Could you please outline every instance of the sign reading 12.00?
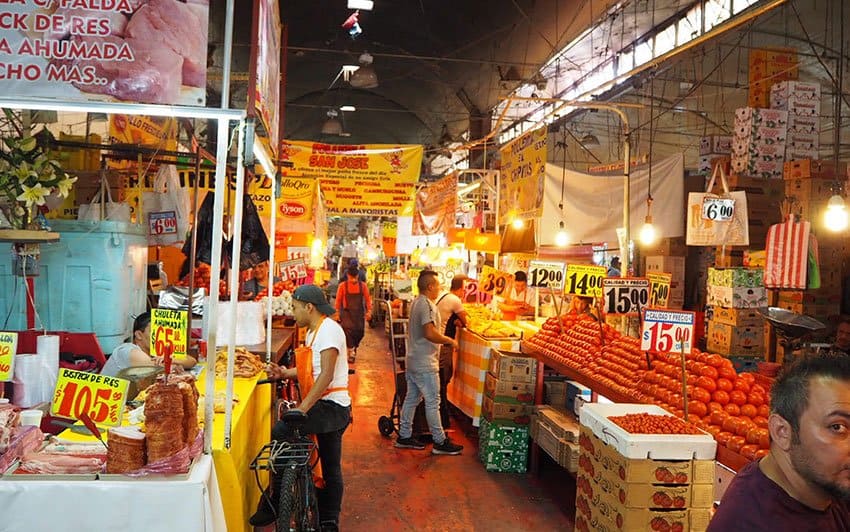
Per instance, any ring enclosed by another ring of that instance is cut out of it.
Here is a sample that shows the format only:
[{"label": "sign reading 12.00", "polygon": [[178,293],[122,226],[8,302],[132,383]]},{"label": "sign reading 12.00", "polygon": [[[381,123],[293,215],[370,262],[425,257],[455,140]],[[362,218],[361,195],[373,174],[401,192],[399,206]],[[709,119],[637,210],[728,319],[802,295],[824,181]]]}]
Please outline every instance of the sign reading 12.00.
[{"label": "sign reading 12.00", "polygon": [[605,304],[605,313],[615,315],[634,315],[647,306],[649,299],[649,280],[645,278],[604,278],[603,283],[603,297]]},{"label": "sign reading 12.00", "polygon": [[554,290],[562,290],[564,281],[565,271],[565,262],[531,260],[529,264],[528,273],[528,283],[530,287],[550,288]]},{"label": "sign reading 12.00", "polygon": [[482,267],[481,277],[479,280],[479,290],[494,296],[501,296],[509,292],[513,278],[510,274],[495,269],[486,265]]},{"label": "sign reading 12.00", "polygon": [[52,416],[79,420],[83,414],[87,414],[95,424],[115,426],[121,425],[123,412],[129,384],[128,380],[65,368],[61,368],[54,391],[51,409]]},{"label": "sign reading 12.00", "polygon": [[14,363],[17,347],[17,340],[18,336],[16,332],[8,332],[2,331],[0,334],[0,382],[9,381],[13,380],[14,370]]},{"label": "sign reading 12.00", "polygon": [[686,311],[653,310],[648,308],[644,314],[644,318],[641,336],[641,351],[653,351],[661,353],[680,353],[689,354],[692,348],[695,313]]},{"label": "sign reading 12.00", "polygon": [[598,297],[602,296],[602,279],[607,275],[607,269],[603,266],[576,264],[568,264],[566,270],[566,293],[586,297]]},{"label": "sign reading 12.00", "polygon": [[187,355],[188,316],[186,310],[152,309],[151,321],[150,344],[153,355],[164,357],[168,352],[173,357]]}]

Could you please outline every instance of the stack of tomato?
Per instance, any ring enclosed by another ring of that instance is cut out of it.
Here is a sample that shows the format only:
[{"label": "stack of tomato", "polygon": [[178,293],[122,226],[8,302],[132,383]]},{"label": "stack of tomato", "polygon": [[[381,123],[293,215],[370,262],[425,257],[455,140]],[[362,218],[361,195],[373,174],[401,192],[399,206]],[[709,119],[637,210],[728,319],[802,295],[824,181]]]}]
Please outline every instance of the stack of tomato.
[{"label": "stack of tomato", "polygon": [[[198,263],[193,273],[193,286],[196,288],[204,288],[209,292],[210,286],[211,269],[209,264],[202,263]],[[220,298],[225,298],[229,297],[229,292],[226,280],[219,280],[219,290]],[[190,283],[190,278],[188,274],[174,284],[178,286],[188,287]]]},{"label": "stack of tomato", "polygon": [[530,344],[550,358],[573,369],[579,373],[624,395],[633,396],[642,373],[640,369],[646,367],[645,358],[641,351],[638,339],[622,335],[606,324],[601,325],[589,315],[568,314],[557,318],[550,318],[544,323],[539,332],[527,340]]},{"label": "stack of tomato", "polygon": [[[291,280],[279,281],[273,284],[273,296],[275,297],[280,296],[283,291],[293,292],[295,289],[295,284]],[[255,299],[257,302],[268,295],[268,289],[261,289],[258,293]]]},{"label": "stack of tomato", "polygon": [[[688,398],[688,420],[714,436],[718,443],[751,460],[765,455],[769,447],[767,420],[769,413],[769,394],[752,373],[737,373],[730,360],[719,355],[707,353],[695,349],[685,358],[686,390]],[[657,404],[679,417],[684,417],[684,406],[682,394],[682,372],[680,355],[659,354],[654,356],[651,370],[643,372],[643,382],[641,388],[647,392],[646,400]]]}]

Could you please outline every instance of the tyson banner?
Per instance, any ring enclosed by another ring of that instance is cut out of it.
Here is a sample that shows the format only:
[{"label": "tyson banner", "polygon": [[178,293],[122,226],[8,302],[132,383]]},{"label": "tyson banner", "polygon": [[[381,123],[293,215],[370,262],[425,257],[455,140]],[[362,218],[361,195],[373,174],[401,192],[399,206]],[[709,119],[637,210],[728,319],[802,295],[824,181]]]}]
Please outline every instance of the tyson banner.
[{"label": "tyson banner", "polygon": [[205,105],[209,0],[186,2],[174,0],[4,0],[0,4],[0,93],[8,97],[44,97],[67,101],[104,100],[156,104],[201,106]]},{"label": "tyson banner", "polygon": [[419,180],[423,151],[422,145],[335,145],[308,141],[284,140],[281,144],[281,160],[291,164],[283,170],[284,177],[318,180],[325,199],[328,214],[387,216],[410,216],[413,211],[413,198],[414,184]]}]

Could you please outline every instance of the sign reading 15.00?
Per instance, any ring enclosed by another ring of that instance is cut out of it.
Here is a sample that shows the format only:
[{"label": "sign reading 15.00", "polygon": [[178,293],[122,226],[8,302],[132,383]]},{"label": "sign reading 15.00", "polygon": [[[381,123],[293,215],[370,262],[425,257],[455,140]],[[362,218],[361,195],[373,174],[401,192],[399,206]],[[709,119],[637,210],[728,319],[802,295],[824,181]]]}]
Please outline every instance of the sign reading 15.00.
[{"label": "sign reading 15.00", "polygon": [[529,264],[528,273],[528,285],[532,287],[546,288],[550,288],[554,290],[563,290],[565,271],[565,262],[531,260]]},{"label": "sign reading 15.00", "polygon": [[188,318],[187,311],[163,309],[152,309],[151,321],[150,344],[152,353],[159,357],[164,357],[168,352],[173,357],[187,355]]},{"label": "sign reading 15.00", "polygon": [[607,275],[607,268],[603,266],[576,264],[568,264],[566,270],[566,293],[586,297],[598,297],[602,296],[602,279]]},{"label": "sign reading 15.00", "polygon": [[513,280],[513,276],[509,274],[495,269],[489,266],[485,265],[482,269],[481,275],[478,286],[480,291],[497,296],[501,296],[509,292]]},{"label": "sign reading 15.00", "polygon": [[661,353],[680,353],[689,354],[692,348],[695,313],[686,311],[653,310],[649,309],[645,311],[641,335],[641,351],[653,351]]},{"label": "sign reading 15.00", "polygon": [[603,283],[603,296],[606,314],[619,315],[634,315],[647,306],[649,301],[649,280],[645,278],[604,278]]},{"label": "sign reading 15.00", "polygon": [[5,332],[0,332],[0,382],[9,381],[13,380],[14,370],[14,362],[17,349],[17,340],[18,336],[16,332]]}]

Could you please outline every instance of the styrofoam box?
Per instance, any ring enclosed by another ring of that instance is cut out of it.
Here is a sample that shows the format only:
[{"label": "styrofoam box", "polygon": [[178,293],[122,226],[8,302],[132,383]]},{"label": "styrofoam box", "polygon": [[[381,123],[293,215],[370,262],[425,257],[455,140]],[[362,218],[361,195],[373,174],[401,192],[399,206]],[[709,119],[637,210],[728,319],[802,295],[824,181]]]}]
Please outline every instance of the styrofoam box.
[{"label": "styrofoam box", "polygon": [[641,413],[660,415],[671,415],[666,411],[656,405],[636,404],[607,404],[592,403],[584,405],[580,412],[580,423],[590,428],[597,437],[614,448],[626,458],[667,460],[714,459],[716,452],[716,443],[712,436],[706,433],[695,435],[647,434],[631,434],[608,419],[611,416]]}]

